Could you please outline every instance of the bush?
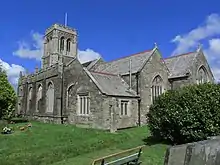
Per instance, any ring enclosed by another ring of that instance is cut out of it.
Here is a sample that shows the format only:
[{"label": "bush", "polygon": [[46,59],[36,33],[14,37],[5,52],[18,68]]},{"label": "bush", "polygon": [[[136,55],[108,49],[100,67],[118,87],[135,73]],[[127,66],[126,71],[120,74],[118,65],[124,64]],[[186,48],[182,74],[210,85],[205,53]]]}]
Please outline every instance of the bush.
[{"label": "bush", "polygon": [[6,72],[0,67],[0,119],[5,118],[3,119],[8,119],[12,117],[13,117],[15,109],[16,101],[16,94],[13,87],[12,86],[9,82],[7,78]]},{"label": "bush", "polygon": [[196,141],[203,140],[210,136],[215,136],[220,134],[220,84],[202,84],[200,85],[193,85],[181,88],[177,90],[169,91],[161,95],[151,107],[147,116],[149,123],[149,127],[151,131],[153,136],[162,140],[167,140],[176,144],[186,143]]}]

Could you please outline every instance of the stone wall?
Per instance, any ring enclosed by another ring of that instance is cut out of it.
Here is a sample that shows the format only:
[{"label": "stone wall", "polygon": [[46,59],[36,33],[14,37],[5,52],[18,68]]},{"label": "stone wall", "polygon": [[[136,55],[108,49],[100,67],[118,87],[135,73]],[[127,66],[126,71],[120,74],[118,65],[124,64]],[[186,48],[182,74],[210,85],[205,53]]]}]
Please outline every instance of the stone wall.
[{"label": "stone wall", "polygon": [[192,84],[196,84],[198,79],[198,71],[201,66],[203,66],[207,72],[207,75],[209,82],[214,82],[214,78],[206,59],[203,53],[201,51],[194,61],[194,65],[190,66],[188,69],[189,73],[190,72],[189,76],[182,77],[169,79],[169,80],[171,84],[171,89],[175,89]]},{"label": "stone wall", "polygon": [[166,65],[163,63],[162,58],[158,51],[156,51],[150,58],[140,73],[139,78],[139,88],[141,100],[140,106],[141,110],[141,123],[145,124],[146,122],[146,114],[148,113],[150,105],[152,104],[152,97],[151,92],[153,79],[157,76],[159,75],[162,78],[163,82],[163,90],[165,91],[167,90],[169,85],[168,78],[168,71]]},{"label": "stone wall", "polygon": [[[63,114],[67,116],[68,116],[68,122],[71,124],[79,125],[80,126],[87,127],[100,128],[105,129],[105,120],[104,111],[107,111],[106,110],[103,106],[104,97],[97,87],[89,77],[83,69],[82,65],[81,65],[77,59],[76,59],[70,63],[64,70],[64,87],[63,91],[64,91],[63,95],[64,101],[64,109]],[[81,115],[78,113],[77,106],[77,95],[81,93],[87,93],[89,94],[90,104],[90,114],[86,115]],[[71,96],[68,101],[68,98],[67,100],[68,95],[68,91],[71,92]],[[68,106],[68,102],[70,103]]]},{"label": "stone wall", "polygon": [[[60,66],[56,65],[51,66],[51,67],[37,71],[34,73],[20,78],[18,86],[18,98],[17,113],[21,114],[25,114],[25,115],[30,117],[31,118],[36,115],[36,118],[40,118],[44,116],[46,116],[49,118],[60,118],[59,110],[59,106],[60,92],[61,76],[59,71],[59,67]],[[53,113],[48,114],[47,112],[46,114],[46,96],[47,86],[49,82],[52,82],[54,86],[54,105],[53,109],[54,109]],[[42,87],[42,98],[39,103],[39,110],[37,113],[37,106],[36,101],[37,93],[39,85],[43,86]],[[29,108],[28,110],[27,103],[27,99],[30,87],[32,87],[32,92],[30,104]]]}]

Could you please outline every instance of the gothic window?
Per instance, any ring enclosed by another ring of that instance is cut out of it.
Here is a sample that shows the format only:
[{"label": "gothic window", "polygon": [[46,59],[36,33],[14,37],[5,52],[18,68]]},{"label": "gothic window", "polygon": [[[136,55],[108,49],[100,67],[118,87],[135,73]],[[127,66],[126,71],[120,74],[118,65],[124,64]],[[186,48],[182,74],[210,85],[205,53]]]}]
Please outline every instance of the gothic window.
[{"label": "gothic window", "polygon": [[71,39],[68,39],[67,42],[66,48],[67,52],[70,52],[71,46]]},{"label": "gothic window", "polygon": [[197,83],[200,84],[208,82],[208,79],[206,70],[203,66],[199,68],[198,73],[198,79]]},{"label": "gothic window", "polygon": [[42,85],[39,85],[38,88],[37,92],[36,105],[36,111],[38,112],[40,107],[39,104],[40,106],[40,102],[42,98]]},{"label": "gothic window", "polygon": [[162,79],[159,75],[157,76],[153,79],[152,86],[152,93],[151,91],[152,99],[153,104],[155,100],[159,95],[161,95],[163,92],[163,80]]},{"label": "gothic window", "polygon": [[128,101],[122,100],[121,103],[121,108],[120,106],[121,112],[122,117],[123,116],[127,116],[128,114]]},{"label": "gothic window", "polygon": [[61,37],[60,42],[60,51],[63,51],[64,49],[64,37]]},{"label": "gothic window", "polygon": [[73,96],[73,85],[72,85],[68,88],[67,93],[67,107],[70,108],[71,100],[71,99]]},{"label": "gothic window", "polygon": [[32,92],[33,90],[31,86],[28,91],[27,104],[27,111],[31,110],[30,109],[31,102],[32,98]]},{"label": "gothic window", "polygon": [[82,115],[88,115],[90,112],[90,101],[89,94],[79,94],[78,96],[78,100],[79,114]]},{"label": "gothic window", "polygon": [[54,105],[54,86],[51,81],[49,84],[48,82],[48,87],[46,95],[46,111],[50,113],[54,112],[53,111]]}]

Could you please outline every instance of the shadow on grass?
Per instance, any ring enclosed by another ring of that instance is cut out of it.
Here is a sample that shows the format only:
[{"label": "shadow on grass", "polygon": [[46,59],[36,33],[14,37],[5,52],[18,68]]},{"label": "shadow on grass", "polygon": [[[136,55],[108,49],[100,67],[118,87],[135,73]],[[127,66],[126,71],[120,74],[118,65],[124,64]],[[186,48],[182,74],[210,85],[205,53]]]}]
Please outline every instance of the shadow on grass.
[{"label": "shadow on grass", "polygon": [[150,136],[148,137],[143,139],[142,141],[143,141],[145,145],[151,146],[152,145],[161,144],[172,145],[171,142],[159,139],[152,136]]}]

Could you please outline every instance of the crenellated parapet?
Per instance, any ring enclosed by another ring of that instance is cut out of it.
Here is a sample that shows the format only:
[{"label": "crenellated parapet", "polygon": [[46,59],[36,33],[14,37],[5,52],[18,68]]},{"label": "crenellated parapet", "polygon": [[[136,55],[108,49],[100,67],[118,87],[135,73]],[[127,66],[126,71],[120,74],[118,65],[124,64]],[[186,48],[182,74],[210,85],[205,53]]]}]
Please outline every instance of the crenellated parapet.
[{"label": "crenellated parapet", "polygon": [[32,73],[25,75],[20,75],[19,81],[19,85],[20,84],[30,83],[38,81],[42,79],[46,79],[57,75],[59,74],[59,67],[61,67],[57,64],[59,63],[55,64],[51,66],[44,69],[43,68],[38,70],[34,70],[36,71],[33,73]]},{"label": "crenellated parapet", "polygon": [[64,31],[68,33],[71,33],[76,35],[77,33],[76,29],[66,26],[65,26],[61,24],[56,23],[51,26],[52,27],[47,28],[45,34],[46,32],[46,35],[50,33],[55,29],[62,31]]}]

